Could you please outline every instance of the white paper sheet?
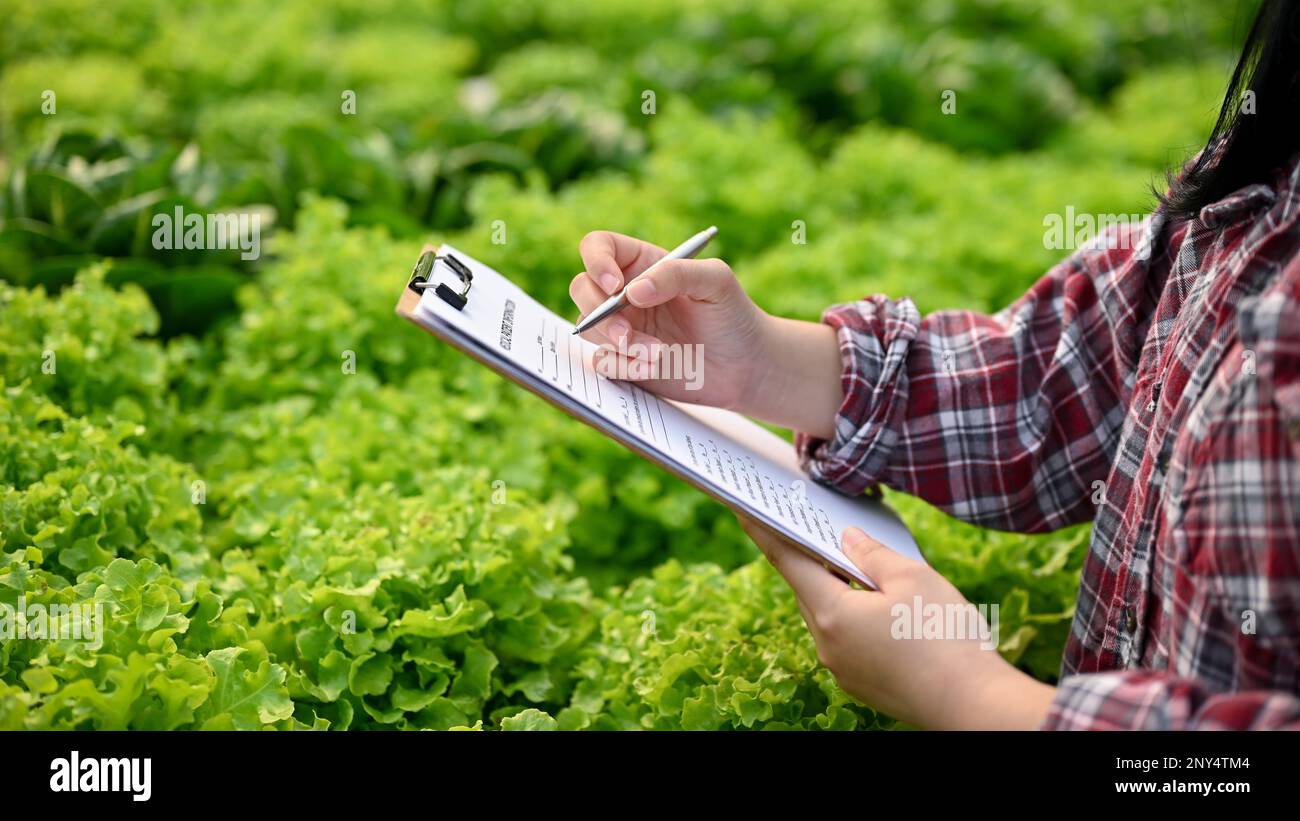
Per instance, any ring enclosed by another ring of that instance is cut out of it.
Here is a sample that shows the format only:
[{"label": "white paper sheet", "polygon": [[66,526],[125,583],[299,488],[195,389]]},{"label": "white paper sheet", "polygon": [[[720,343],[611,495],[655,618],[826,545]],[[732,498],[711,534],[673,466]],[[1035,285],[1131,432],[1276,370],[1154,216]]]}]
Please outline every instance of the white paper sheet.
[{"label": "white paper sheet", "polygon": [[[594,372],[592,361],[598,346],[572,334],[574,324],[554,314],[492,268],[445,244],[438,254],[452,254],[471,268],[474,283],[465,309],[459,312],[427,288],[415,313],[418,321],[452,335],[478,352],[498,370],[526,383],[619,441],[633,438],[661,462],[671,464],[713,490],[735,509],[743,511],[798,542],[847,575],[869,585],[871,581],[840,551],[839,534],[848,526],[858,526],[880,542],[906,556],[923,560],[910,533],[896,515],[879,501],[865,497],[850,498],[813,482],[800,470],[792,445],[754,422],[733,412],[663,399],[630,382],[609,379]],[[455,275],[440,259],[430,276],[459,292],[462,286]]]}]

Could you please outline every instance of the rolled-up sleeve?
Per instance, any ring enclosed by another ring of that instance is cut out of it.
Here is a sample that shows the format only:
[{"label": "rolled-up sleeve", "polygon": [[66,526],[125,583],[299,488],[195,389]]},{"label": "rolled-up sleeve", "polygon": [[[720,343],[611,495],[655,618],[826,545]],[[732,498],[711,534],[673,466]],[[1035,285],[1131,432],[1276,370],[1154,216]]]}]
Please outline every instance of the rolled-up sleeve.
[{"label": "rolled-up sleeve", "polygon": [[906,411],[909,354],[922,321],[911,299],[892,300],[879,296],[827,309],[822,320],[836,329],[843,367],[841,381],[845,399],[835,419],[835,436],[830,442],[800,435],[798,443],[804,467],[814,479],[834,486],[847,493],[859,493],[880,480],[893,449]]},{"label": "rolled-up sleeve", "polygon": [[882,484],[919,497],[961,519],[989,528],[1036,533],[1088,520],[1094,513],[1091,482],[1106,478],[1132,389],[1126,385],[1154,309],[1158,283],[1148,283],[1148,262],[1131,251],[1132,242],[1113,242],[1082,249],[1052,269],[1015,303],[993,316],[969,311],[938,311],[922,318],[911,300],[875,296],[827,309],[822,320],[836,329],[842,358],[844,398],[830,441],[799,435],[796,442],[804,469],[815,479],[852,495]]}]

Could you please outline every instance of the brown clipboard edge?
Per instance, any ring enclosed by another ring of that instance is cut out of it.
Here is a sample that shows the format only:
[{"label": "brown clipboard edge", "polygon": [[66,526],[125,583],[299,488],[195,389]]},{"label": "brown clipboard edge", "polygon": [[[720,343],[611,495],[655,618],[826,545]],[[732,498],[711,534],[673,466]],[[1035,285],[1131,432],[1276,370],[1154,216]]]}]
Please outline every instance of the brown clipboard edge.
[{"label": "brown clipboard edge", "polygon": [[[416,318],[415,311],[423,295],[410,287],[409,278],[403,289],[395,309],[396,314],[438,339],[450,345],[514,384],[525,389],[572,418],[607,436],[653,464],[704,493],[733,512],[737,512],[728,501],[714,490],[655,454],[630,437],[622,438],[611,431],[600,428],[589,420],[572,413],[561,404],[533,386],[497,369],[476,351],[470,347],[462,344],[450,334],[441,333],[440,329],[427,325]],[[819,563],[835,576],[848,584],[857,584],[872,589],[866,581],[849,577],[842,569],[830,563],[810,548],[795,541],[755,518],[751,517],[753,521],[771,532],[787,544],[799,550]]]}]

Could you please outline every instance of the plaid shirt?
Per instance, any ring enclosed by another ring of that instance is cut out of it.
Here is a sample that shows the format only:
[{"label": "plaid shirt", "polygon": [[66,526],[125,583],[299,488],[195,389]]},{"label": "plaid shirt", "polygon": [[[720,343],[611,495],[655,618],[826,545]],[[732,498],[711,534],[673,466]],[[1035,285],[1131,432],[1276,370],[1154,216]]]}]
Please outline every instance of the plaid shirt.
[{"label": "plaid shirt", "polygon": [[1014,304],[994,316],[948,310],[921,317],[912,301],[876,297],[828,309],[822,320],[838,329],[846,397],[831,442],[799,437],[800,456],[813,477],[853,494],[881,483],[918,496],[966,522],[1003,530],[1038,533],[1092,520],[1092,535],[1058,689],[1044,728],[1300,728],[1300,248],[1300,164],[1266,184],[1253,185],[1205,208],[1194,221],[1167,221],[1160,210],[1140,224],[1114,226],[1051,270]]}]

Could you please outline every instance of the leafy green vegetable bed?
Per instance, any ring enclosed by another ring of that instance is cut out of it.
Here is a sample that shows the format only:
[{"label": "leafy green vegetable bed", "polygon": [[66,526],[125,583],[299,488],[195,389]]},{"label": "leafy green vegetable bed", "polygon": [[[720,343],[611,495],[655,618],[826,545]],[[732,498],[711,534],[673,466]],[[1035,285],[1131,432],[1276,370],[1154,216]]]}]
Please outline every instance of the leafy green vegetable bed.
[{"label": "leafy green vegetable bed", "polygon": [[[573,8],[536,1],[433,4],[330,2],[191,4],[0,0],[7,30],[0,42],[0,171],[0,604],[97,604],[105,620],[102,643],[0,637],[0,728],[889,728],[893,721],[851,701],[819,665],[790,593],[717,504],[396,319],[391,309],[421,242],[434,235],[464,247],[565,311],[579,237],[599,226],[666,241],[718,223],[718,249],[768,311],[813,319],[825,305],[876,291],[913,295],[922,308],[1000,308],[1061,255],[1042,246],[1044,213],[1145,211],[1153,179],[1201,139],[1222,86],[1219,58],[1230,28],[1211,3],[1155,3],[1138,22],[1119,1],[1049,12],[1028,1],[827,3],[816,15],[781,0],[730,2],[702,13],[683,0],[603,0]],[[932,562],[975,602],[1000,603],[1001,652],[1041,679],[1056,676],[1087,530],[1031,538],[973,529],[894,493]],[[219,252],[167,252],[149,246],[149,215],[180,204],[196,210],[259,206],[276,219],[258,263]],[[938,113],[942,89],[957,89],[958,116]],[[58,114],[41,113],[43,90],[57,90]],[[340,94],[355,90],[357,115],[340,113]]]}]

